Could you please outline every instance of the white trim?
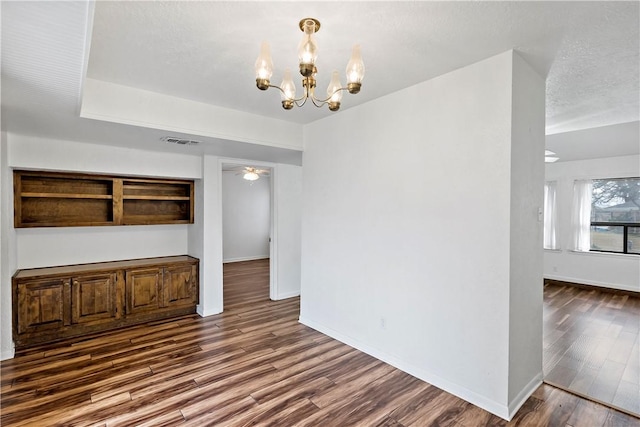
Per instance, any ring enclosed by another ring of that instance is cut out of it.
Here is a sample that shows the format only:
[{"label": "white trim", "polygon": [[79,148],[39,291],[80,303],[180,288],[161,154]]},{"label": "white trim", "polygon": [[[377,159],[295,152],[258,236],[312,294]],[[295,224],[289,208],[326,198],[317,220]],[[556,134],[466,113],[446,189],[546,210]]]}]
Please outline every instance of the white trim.
[{"label": "white trim", "polygon": [[543,376],[542,372],[538,372],[531,380],[518,394],[512,401],[509,405],[509,415],[508,420],[510,421],[516,414],[521,407],[527,400],[543,382]]},{"label": "white trim", "polygon": [[15,352],[13,349],[12,350],[2,351],[0,354],[0,360],[6,360],[14,358]]},{"label": "white trim", "polygon": [[278,251],[278,212],[277,203],[278,195],[276,191],[276,182],[278,178],[277,168],[275,166],[271,168],[270,191],[270,208],[271,212],[270,233],[270,242],[269,246],[270,254],[270,261],[269,265],[270,269],[270,279],[269,283],[270,289],[270,299],[275,300],[279,299],[278,296],[278,259],[277,255]]},{"label": "white trim", "polygon": [[[415,366],[407,363],[385,352],[362,343],[356,339],[342,334],[330,328],[324,326],[300,315],[299,322],[320,332],[357,349],[395,367],[409,374],[441,389],[477,406],[510,422],[510,406],[519,407],[519,405],[504,405],[487,398],[486,397]],[[526,387],[518,396],[523,395],[528,391]]]},{"label": "white trim", "polygon": [[568,250],[567,252],[571,254],[580,255],[587,255],[603,257],[619,257],[633,259],[638,259],[640,256],[640,254],[618,253],[613,252],[595,251],[588,251]]},{"label": "white trim", "polygon": [[270,258],[269,254],[263,254],[265,255],[260,255],[244,257],[240,257],[225,259],[223,259],[223,263],[232,263],[237,262],[248,261],[264,259],[268,259]]},{"label": "white trim", "polygon": [[197,314],[201,316],[202,317],[208,317],[214,315],[219,314],[222,312],[222,308],[217,306],[212,309],[207,311],[203,311],[202,309],[202,305],[198,304],[196,310]]},{"label": "white trim", "polygon": [[621,284],[616,284],[601,282],[598,281],[581,279],[556,275],[551,275],[545,274],[544,277],[546,279],[572,283],[588,285],[611,289],[627,291],[636,292],[640,292],[640,289],[625,285]]},{"label": "white trim", "polygon": [[560,253],[564,251],[560,248],[553,249],[549,248],[543,248],[544,252],[556,253]]},{"label": "white trim", "polygon": [[[593,174],[577,176],[569,176],[566,178],[570,181],[579,180],[603,180],[610,179],[629,178],[633,178],[638,177],[638,170],[632,172],[628,171],[626,172],[622,172]],[[601,160],[602,158],[598,159],[584,159],[580,160],[568,161],[566,162],[587,162],[591,160]],[[632,154],[630,155],[620,156],[616,156],[612,158],[624,158],[629,157],[638,156],[638,154]],[[559,179],[558,177],[553,179]]]},{"label": "white trim", "polygon": [[298,290],[299,291],[295,291],[278,295],[277,296],[274,300],[273,298],[274,301],[278,300],[282,300],[286,299],[300,296],[300,291]]},{"label": "white trim", "polygon": [[[219,163],[220,175],[222,175],[223,164],[231,164],[251,166],[262,168],[271,168],[270,185],[270,203],[271,215],[270,236],[271,240],[269,248],[271,253],[267,256],[270,260],[270,299],[277,300],[277,271],[278,267],[277,246],[277,228],[278,218],[276,205],[277,197],[274,182],[277,178],[277,164],[275,163],[260,161],[253,161],[249,159],[219,158]],[[222,176],[219,181],[220,187],[217,201],[222,212]],[[220,230],[222,230],[223,225],[222,213],[220,215]],[[223,262],[234,262],[221,260]],[[222,235],[219,240],[222,241]]]}]

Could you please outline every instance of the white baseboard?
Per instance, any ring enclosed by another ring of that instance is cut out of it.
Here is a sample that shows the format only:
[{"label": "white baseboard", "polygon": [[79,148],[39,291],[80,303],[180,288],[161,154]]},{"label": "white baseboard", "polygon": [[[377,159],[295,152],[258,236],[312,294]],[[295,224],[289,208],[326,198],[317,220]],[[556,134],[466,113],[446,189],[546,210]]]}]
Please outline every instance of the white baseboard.
[{"label": "white baseboard", "polygon": [[557,275],[550,274],[544,274],[545,279],[555,280],[573,283],[580,284],[595,286],[612,289],[619,290],[635,292],[640,292],[640,288],[636,288],[628,285],[620,284],[608,283],[596,281]]},{"label": "white baseboard", "polygon": [[245,257],[239,257],[233,258],[223,259],[223,263],[230,263],[246,261],[250,261],[264,259],[269,259],[270,256],[268,254],[266,255],[261,255]]},{"label": "white baseboard", "polygon": [[[374,357],[428,383],[456,396],[481,408],[499,417],[509,421],[511,416],[510,406],[504,405],[494,401],[454,383],[403,361],[378,349],[369,346],[351,337],[342,334],[330,328],[324,326],[302,316],[298,320],[303,324]],[[519,408],[521,404],[516,406],[514,403],[513,408]],[[526,394],[524,390],[517,396]]]},{"label": "white baseboard", "polygon": [[274,301],[286,299],[300,296],[300,290],[297,290],[297,291],[286,293],[282,293],[277,295],[276,298],[273,299]]},{"label": "white baseboard", "polygon": [[15,352],[12,348],[11,350],[4,350],[1,352],[0,353],[0,360],[6,360],[14,358]]},{"label": "white baseboard", "polygon": [[215,307],[212,309],[205,311],[204,312],[201,305],[197,305],[196,310],[197,314],[198,314],[202,317],[206,317],[214,315],[219,314],[223,311],[221,307]]},{"label": "white baseboard", "polygon": [[521,407],[526,401],[535,391],[542,383],[543,374],[540,372],[534,376],[530,382],[522,389],[509,405],[509,415],[508,420],[510,421],[516,414]]}]

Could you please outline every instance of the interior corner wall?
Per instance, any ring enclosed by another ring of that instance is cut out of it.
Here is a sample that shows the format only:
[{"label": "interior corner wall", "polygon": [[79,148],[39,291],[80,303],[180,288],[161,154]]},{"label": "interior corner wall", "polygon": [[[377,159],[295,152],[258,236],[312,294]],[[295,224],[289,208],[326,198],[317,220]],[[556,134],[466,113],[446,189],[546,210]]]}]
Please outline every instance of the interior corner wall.
[{"label": "interior corner wall", "polygon": [[13,227],[13,187],[11,171],[8,165],[8,145],[6,132],[0,132],[0,139],[0,360],[12,358],[14,354],[14,350],[12,338],[12,306],[11,277],[16,268],[15,245],[15,231]]},{"label": "interior corner wall", "polygon": [[196,203],[194,223],[189,230],[189,254],[198,257],[200,261],[200,278],[199,301],[196,312],[204,317],[220,313],[223,309],[223,278],[222,261],[223,257],[222,242],[222,227],[221,188],[222,164],[218,156],[204,155],[201,160],[202,179],[196,181]]},{"label": "interior corner wall", "polygon": [[542,321],[543,283],[542,219],[544,176],[545,120],[545,80],[533,70],[527,62],[514,52],[512,83],[512,131],[511,154],[510,262],[509,325],[509,413],[511,417],[542,382]]},{"label": "interior corner wall", "polygon": [[276,300],[288,298],[300,295],[301,267],[301,226],[302,204],[302,168],[298,166],[279,164],[274,169],[272,178],[273,184],[273,202],[276,213],[277,222],[274,227],[276,245],[273,250],[277,252],[277,265],[271,268],[276,268],[276,293],[271,297]]},{"label": "interior corner wall", "polygon": [[269,177],[262,177],[255,181],[248,181],[235,171],[222,171],[222,178],[223,240],[223,262],[231,262],[269,258],[269,243],[271,223],[271,181]]},{"label": "interior corner wall", "polygon": [[347,343],[504,418],[509,418],[509,361],[511,269],[511,145],[513,52],[507,52],[364,104],[306,126],[303,177],[301,322]]},{"label": "interior corner wall", "polygon": [[625,156],[573,161],[561,161],[545,165],[545,180],[557,182],[557,193],[556,197],[558,218],[557,225],[557,238],[559,250],[544,250],[544,278],[630,291],[640,292],[640,256],[612,254],[590,252],[590,253],[575,252],[571,250],[571,213],[574,181],[580,179],[635,177],[640,176],[640,155]]}]

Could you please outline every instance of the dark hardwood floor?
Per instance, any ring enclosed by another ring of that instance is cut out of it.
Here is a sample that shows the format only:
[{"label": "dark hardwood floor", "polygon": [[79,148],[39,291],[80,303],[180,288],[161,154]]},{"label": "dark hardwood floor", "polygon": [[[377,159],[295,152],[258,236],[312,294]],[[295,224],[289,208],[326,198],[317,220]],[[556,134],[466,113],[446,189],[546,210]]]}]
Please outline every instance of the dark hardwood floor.
[{"label": "dark hardwood floor", "polygon": [[225,265],[225,313],[203,319],[196,315],[124,329],[106,334],[30,349],[1,364],[1,426],[241,426],[254,425],[283,427],[292,426],[455,426],[460,427],[493,426],[640,426],[640,420],[547,385],[541,385],[510,423],[350,347],[298,323],[299,298],[273,302],[268,299],[268,261]]},{"label": "dark hardwood floor", "polygon": [[640,416],[640,298],[633,295],[581,288],[551,282],[544,286],[544,324],[543,353],[545,381],[554,385]]},{"label": "dark hardwood floor", "polygon": [[260,259],[260,260],[229,263],[223,264],[224,286],[224,306],[225,310],[232,310],[244,306],[262,302],[268,301],[270,297],[269,292],[269,282],[270,276],[269,263],[269,259]]}]

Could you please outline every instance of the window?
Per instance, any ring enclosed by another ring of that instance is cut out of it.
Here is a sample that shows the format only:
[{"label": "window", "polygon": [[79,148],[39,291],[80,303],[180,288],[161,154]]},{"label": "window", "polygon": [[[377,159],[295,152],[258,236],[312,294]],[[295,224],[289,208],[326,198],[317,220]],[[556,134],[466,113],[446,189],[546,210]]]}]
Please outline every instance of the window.
[{"label": "window", "polygon": [[621,253],[640,254],[640,178],[619,178],[617,179],[600,179],[592,180],[589,237],[590,242],[589,251],[597,251]]}]

